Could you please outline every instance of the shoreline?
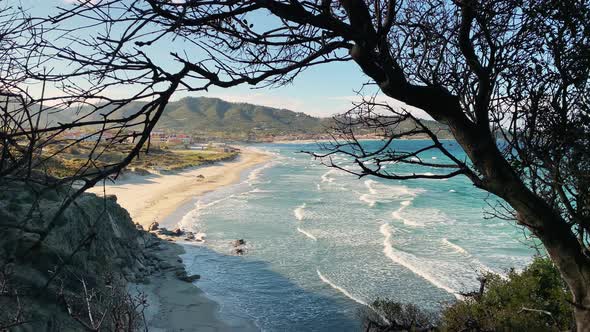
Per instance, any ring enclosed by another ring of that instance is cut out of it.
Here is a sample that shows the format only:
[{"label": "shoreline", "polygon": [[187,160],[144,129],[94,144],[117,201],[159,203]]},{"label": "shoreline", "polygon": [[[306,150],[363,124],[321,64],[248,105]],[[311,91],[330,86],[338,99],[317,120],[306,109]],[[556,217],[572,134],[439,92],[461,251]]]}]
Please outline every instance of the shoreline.
[{"label": "shoreline", "polygon": [[143,312],[148,330],[153,332],[176,331],[243,331],[247,332],[259,330],[253,322],[242,319],[235,319],[231,321],[224,320],[220,315],[220,304],[207,297],[206,293],[193,283],[178,279],[176,272],[186,270],[180,255],[185,253],[184,247],[178,243],[161,240],[157,255],[164,267],[158,272],[150,276],[148,283],[130,283],[127,290],[134,296],[143,293],[148,300],[148,306]]},{"label": "shoreline", "polygon": [[[316,139],[318,140],[310,139],[303,139],[299,140],[276,140],[269,142],[265,142],[263,143],[282,144],[303,144],[316,143],[320,144],[325,143],[332,143],[335,141],[331,139]],[[427,137],[416,137],[418,138],[410,137],[403,138],[399,138],[394,140],[401,141],[412,141],[431,140]],[[382,141],[385,139],[381,137],[366,137],[362,138],[358,138],[358,141]],[[455,140],[454,138],[439,138],[439,141],[444,141]]]},{"label": "shoreline", "polygon": [[[233,184],[239,181],[242,172],[270,160],[271,155],[252,149],[245,148],[235,160],[200,166],[177,172],[173,174],[154,174],[144,175],[130,174],[112,184],[105,184],[104,189],[105,195],[115,195],[119,204],[128,211],[134,222],[139,224],[146,228],[153,222],[161,222],[178,209],[196,197],[215,190],[219,188]],[[97,186],[87,191],[103,196],[103,186]]]},{"label": "shoreline", "polygon": [[[169,174],[129,175],[113,184],[92,188],[88,191],[100,195],[115,195],[119,204],[128,211],[133,221],[147,230],[149,225],[155,221],[161,224],[176,211],[189,203],[196,198],[220,188],[234,184],[240,181],[242,173],[270,160],[272,155],[253,149],[243,148],[239,156],[234,160],[205,165]],[[149,305],[145,312],[147,327],[152,331],[259,331],[252,321],[240,320],[225,321],[220,316],[220,304],[207,297],[205,293],[194,283],[180,280],[174,271],[186,269],[180,256],[186,252],[180,243],[170,242],[163,238],[156,254],[163,268],[157,273],[150,276],[147,283],[129,283],[128,288],[131,293],[143,292],[147,296]]]}]

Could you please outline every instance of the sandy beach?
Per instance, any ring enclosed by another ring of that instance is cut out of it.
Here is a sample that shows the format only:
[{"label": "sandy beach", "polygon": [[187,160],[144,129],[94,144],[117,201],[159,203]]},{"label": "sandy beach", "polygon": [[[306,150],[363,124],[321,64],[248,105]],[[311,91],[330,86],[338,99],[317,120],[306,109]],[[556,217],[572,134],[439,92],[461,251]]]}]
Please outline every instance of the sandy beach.
[{"label": "sandy beach", "polygon": [[[238,181],[242,172],[270,159],[270,155],[259,152],[255,150],[243,149],[239,157],[234,161],[199,167],[173,174],[160,175],[156,174],[146,175],[128,175],[114,184],[107,184],[104,189],[107,195],[116,195],[118,203],[129,212],[134,222],[146,227],[154,221],[160,222],[178,208],[192,199],[223,186],[229,185]],[[103,186],[98,186],[88,191],[101,195],[103,191]]]},{"label": "sandy beach", "polygon": [[[134,222],[141,224],[145,228],[155,221],[159,222],[192,199],[221,187],[238,182],[242,172],[269,160],[271,156],[251,149],[243,149],[237,160],[194,168],[172,174],[128,175],[113,184],[92,188],[91,192],[100,195],[116,195],[118,203],[129,212]],[[165,242],[156,256],[171,267],[151,276],[148,284],[130,284],[130,291],[139,290],[147,295],[149,306],[145,313],[149,331],[253,331],[258,330],[250,321],[235,321],[229,324],[218,317],[219,305],[206,297],[200,289],[191,283],[179,280],[172,271],[184,268],[179,255],[185,252],[179,244]]]}]

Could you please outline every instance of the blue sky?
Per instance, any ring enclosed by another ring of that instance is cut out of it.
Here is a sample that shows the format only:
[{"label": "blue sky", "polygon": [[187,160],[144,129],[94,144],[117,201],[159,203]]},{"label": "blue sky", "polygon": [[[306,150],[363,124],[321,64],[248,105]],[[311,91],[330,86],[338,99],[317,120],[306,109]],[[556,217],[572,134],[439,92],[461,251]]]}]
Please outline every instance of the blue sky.
[{"label": "blue sky", "polygon": [[[208,92],[196,93],[179,92],[174,96],[174,100],[189,96],[204,96],[221,98],[229,101],[250,103],[294,110],[316,116],[328,116],[345,111],[351,107],[351,102],[358,99],[354,91],[359,89],[368,79],[353,62],[326,64],[310,68],[299,75],[294,82],[286,86],[271,88],[256,89],[250,86],[244,85],[227,89],[217,88],[211,88]],[[20,3],[36,15],[44,15],[55,11],[56,6],[69,6],[74,0],[9,0],[9,2]],[[170,49],[160,47],[153,51],[164,60],[169,50],[174,48],[183,49],[187,47],[180,42],[171,42]]]}]

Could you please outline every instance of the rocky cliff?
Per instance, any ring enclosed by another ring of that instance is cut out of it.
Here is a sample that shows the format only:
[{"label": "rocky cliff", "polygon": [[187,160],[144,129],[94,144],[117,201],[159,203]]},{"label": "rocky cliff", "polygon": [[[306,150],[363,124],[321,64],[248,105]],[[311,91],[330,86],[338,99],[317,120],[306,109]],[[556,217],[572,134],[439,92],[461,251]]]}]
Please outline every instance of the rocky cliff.
[{"label": "rocky cliff", "polygon": [[[132,307],[141,308],[141,299],[131,299],[124,291],[128,281],[141,282],[157,268],[157,258],[149,248],[158,246],[159,241],[155,236],[137,228],[126,211],[117,204],[115,197],[100,198],[93,194],[83,194],[50,226],[50,222],[72,189],[68,187],[49,188],[44,186],[3,180],[0,184],[0,328],[15,324],[15,329],[35,331],[54,330],[85,330],[89,326],[100,324],[107,330],[116,327],[112,324],[141,324],[132,317]],[[47,228],[52,228],[43,241],[39,241]]]}]

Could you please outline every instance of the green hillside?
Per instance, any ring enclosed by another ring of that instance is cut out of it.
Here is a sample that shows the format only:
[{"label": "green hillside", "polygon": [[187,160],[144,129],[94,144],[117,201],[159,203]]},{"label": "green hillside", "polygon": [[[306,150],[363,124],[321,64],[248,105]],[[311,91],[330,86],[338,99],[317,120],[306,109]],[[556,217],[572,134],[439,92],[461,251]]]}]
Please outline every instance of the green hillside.
[{"label": "green hillside", "polygon": [[[198,136],[242,140],[266,140],[275,136],[295,136],[309,138],[327,134],[327,128],[332,126],[334,120],[330,118],[318,118],[299,112],[257,105],[242,103],[234,103],[215,98],[199,97],[187,97],[180,100],[171,102],[167,106],[158,123],[156,129],[180,131]],[[70,121],[76,117],[85,114],[85,110],[76,110],[68,109],[55,114],[50,121],[63,122]],[[134,102],[109,117],[117,118],[137,112],[145,104],[142,102]],[[445,127],[433,121],[424,122],[442,137],[448,137],[449,134]],[[415,125],[408,121],[399,126],[393,131],[407,130]],[[86,119],[100,119],[102,115],[96,114]],[[360,128],[360,134],[371,134],[371,132]],[[105,113],[109,110],[105,110],[100,113]]]},{"label": "green hillside", "polygon": [[195,98],[188,97],[169,104],[158,125],[161,128],[183,129],[187,131],[204,132],[245,132],[256,131],[268,134],[294,134],[301,133],[314,134],[323,132],[326,120],[312,117],[306,114],[287,110],[242,103],[231,103],[220,99],[203,97]]}]

